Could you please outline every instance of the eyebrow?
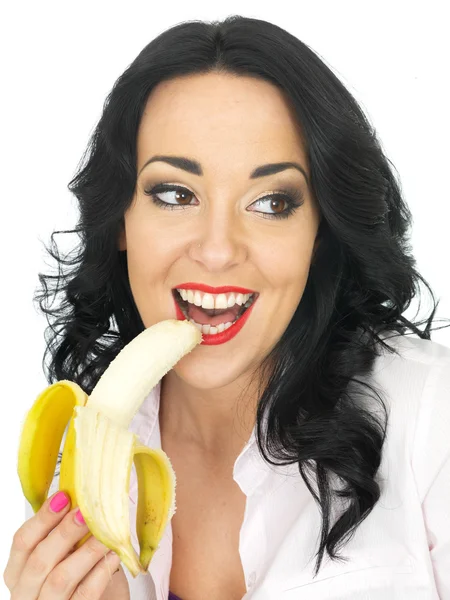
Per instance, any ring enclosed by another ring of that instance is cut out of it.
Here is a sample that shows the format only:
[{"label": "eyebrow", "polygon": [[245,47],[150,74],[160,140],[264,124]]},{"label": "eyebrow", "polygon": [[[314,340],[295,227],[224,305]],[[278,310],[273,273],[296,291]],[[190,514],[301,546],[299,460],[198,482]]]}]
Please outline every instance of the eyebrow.
[{"label": "eyebrow", "polygon": [[[140,170],[138,176],[146,166],[154,162],[159,161],[165,162],[177,168],[182,169],[194,175],[203,176],[203,171],[201,165],[198,161],[184,157],[178,156],[156,155],[149,159]],[[278,173],[290,168],[294,168],[301,172],[309,186],[309,179],[303,167],[299,164],[295,162],[280,162],[278,163],[271,163],[259,166],[251,172],[249,178],[253,179]]]}]

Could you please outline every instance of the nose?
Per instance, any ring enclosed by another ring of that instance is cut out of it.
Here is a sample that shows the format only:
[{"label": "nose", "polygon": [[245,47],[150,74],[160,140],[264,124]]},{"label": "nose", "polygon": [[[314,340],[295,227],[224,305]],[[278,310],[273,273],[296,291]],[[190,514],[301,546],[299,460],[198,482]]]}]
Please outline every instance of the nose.
[{"label": "nose", "polygon": [[191,257],[196,261],[201,264],[203,269],[210,272],[216,272],[228,270],[242,263],[247,257],[247,237],[236,216],[229,214],[224,215],[223,209],[220,215],[216,213],[215,217],[212,210],[209,216],[204,215],[204,222],[198,224],[197,234],[191,250]]}]

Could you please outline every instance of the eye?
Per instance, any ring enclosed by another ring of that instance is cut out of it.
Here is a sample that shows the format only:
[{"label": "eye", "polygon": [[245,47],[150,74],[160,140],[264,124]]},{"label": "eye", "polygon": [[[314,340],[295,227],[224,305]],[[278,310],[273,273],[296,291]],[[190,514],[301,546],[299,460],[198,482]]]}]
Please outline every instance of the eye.
[{"label": "eye", "polygon": [[266,203],[270,210],[275,211],[271,213],[263,213],[266,218],[286,218],[296,210],[300,204],[293,195],[290,195],[285,192],[283,193],[277,192],[254,202],[251,206],[259,205]]},{"label": "eye", "polygon": [[[144,193],[152,198],[153,202],[157,205],[170,210],[179,207],[188,206],[192,197],[196,196],[186,188],[179,186],[161,183],[148,190],[144,190]],[[176,201],[172,202],[169,202],[170,194],[175,194],[171,197]],[[165,199],[161,200],[161,195]]]},{"label": "eye", "polygon": [[[303,204],[304,200],[303,193],[298,189],[289,187],[266,196],[254,202],[251,206],[260,205],[266,203],[273,212],[251,211],[259,213],[265,218],[274,219],[285,218],[289,217],[293,212]],[[148,190],[144,190],[145,194],[151,197],[153,202],[158,206],[164,209],[173,210],[193,206],[190,199],[195,198],[195,194],[182,186],[160,183]],[[171,193],[173,202],[169,202]]]}]

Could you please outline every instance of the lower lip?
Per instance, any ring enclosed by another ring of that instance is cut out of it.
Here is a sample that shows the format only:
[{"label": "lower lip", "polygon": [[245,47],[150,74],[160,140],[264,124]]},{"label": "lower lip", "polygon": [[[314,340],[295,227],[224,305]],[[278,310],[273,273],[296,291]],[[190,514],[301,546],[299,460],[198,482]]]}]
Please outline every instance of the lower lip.
[{"label": "lower lip", "polygon": [[[257,297],[252,304],[236,322],[226,330],[220,333],[214,334],[202,334],[202,340],[201,345],[218,345],[229,341],[237,335],[247,321],[258,298]],[[173,298],[175,303],[177,320],[187,320],[180,308],[177,301]]]}]

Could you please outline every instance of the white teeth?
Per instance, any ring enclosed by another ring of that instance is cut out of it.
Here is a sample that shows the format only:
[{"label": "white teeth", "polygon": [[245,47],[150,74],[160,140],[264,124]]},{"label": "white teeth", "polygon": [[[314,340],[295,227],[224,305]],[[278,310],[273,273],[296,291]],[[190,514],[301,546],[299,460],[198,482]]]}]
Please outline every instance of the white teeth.
[{"label": "white teeth", "polygon": [[192,319],[188,319],[203,333],[201,334],[212,335],[223,332],[229,328],[233,324],[232,322],[222,323],[216,326],[212,326],[208,324],[203,325],[196,322]]},{"label": "white teeth", "polygon": [[[241,308],[244,304],[247,309],[254,301],[254,294],[229,293],[224,295],[224,293],[215,295],[194,290],[177,289],[183,300],[206,309],[224,309],[233,307],[236,303]],[[225,331],[238,320],[239,316],[232,322],[223,323],[213,326],[210,324],[200,324],[189,318],[183,307],[182,311],[185,317],[191,321],[203,334],[212,335]]]},{"label": "white teeth", "polygon": [[206,309],[221,309],[230,308],[237,304],[240,306],[247,304],[250,299],[253,298],[253,294],[230,293],[212,294],[200,292],[199,290],[191,290],[177,289],[183,300]]},{"label": "white teeth", "polygon": [[226,294],[219,294],[215,299],[215,308],[218,309],[226,309],[228,306]]},{"label": "white teeth", "polygon": [[201,307],[205,309],[214,309],[214,298],[211,294],[207,293],[206,292],[203,296]]},{"label": "white teeth", "polygon": [[199,291],[195,291],[194,296],[194,302],[196,306],[201,306],[202,304],[202,299],[201,295]]}]

